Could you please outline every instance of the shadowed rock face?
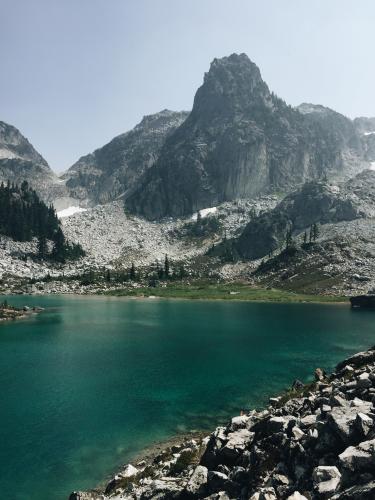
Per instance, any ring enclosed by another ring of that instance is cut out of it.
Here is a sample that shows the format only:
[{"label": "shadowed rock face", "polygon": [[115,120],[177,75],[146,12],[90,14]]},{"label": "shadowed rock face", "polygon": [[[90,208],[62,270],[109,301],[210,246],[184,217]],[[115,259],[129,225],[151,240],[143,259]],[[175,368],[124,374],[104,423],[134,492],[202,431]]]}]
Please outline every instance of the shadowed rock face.
[{"label": "shadowed rock face", "polygon": [[154,166],[148,170],[139,187],[126,199],[126,206],[132,211],[151,219],[167,216],[180,216],[226,201],[242,197],[252,197],[271,190],[288,190],[308,180],[318,179],[324,175],[337,176],[359,167],[363,153],[363,145],[359,134],[350,120],[326,108],[300,111],[292,108],[272,93],[262,79],[258,67],[244,54],[235,54],[221,59],[215,59],[196,94],[192,112],[186,120],[166,141]]},{"label": "shadowed rock face", "polygon": [[165,140],[187,117],[188,112],[176,112],[165,110],[156,114],[147,116],[132,130],[115,138],[103,147],[90,154],[79,159],[68,171],[63,177],[71,196],[89,204],[105,203],[130,192],[144,172],[154,163]]},{"label": "shadowed rock face", "polygon": [[297,233],[315,223],[326,224],[352,220],[364,217],[373,217],[375,208],[375,172],[368,170],[361,173],[341,186],[333,186],[323,182],[312,182],[304,184],[301,188],[287,196],[284,200],[271,211],[261,214],[250,222],[246,227],[236,243],[237,250],[242,257],[250,259],[260,258],[277,249],[285,242],[287,232],[290,228]]}]

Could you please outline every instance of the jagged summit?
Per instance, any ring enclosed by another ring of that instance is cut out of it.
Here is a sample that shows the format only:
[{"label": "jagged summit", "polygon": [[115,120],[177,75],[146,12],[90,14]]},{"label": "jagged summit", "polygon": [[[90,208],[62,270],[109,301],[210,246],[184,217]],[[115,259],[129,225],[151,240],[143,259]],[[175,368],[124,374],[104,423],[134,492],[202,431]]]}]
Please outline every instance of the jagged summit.
[{"label": "jagged summit", "polygon": [[0,120],[0,159],[18,159],[30,161],[46,166],[48,165],[46,161],[34,148],[31,144],[21,133],[17,128]]},{"label": "jagged summit", "polygon": [[[129,195],[126,204],[127,208],[150,219],[156,219],[168,216],[182,216],[200,209],[239,198],[251,198],[262,193],[278,190],[287,191],[307,180],[317,179],[323,176],[345,176],[347,169],[351,174],[362,169],[363,147],[352,121],[337,113],[309,113],[304,113],[287,105],[284,101],[271,92],[261,76],[259,68],[244,54],[234,54],[213,61],[201,87],[197,90],[192,111],[184,123],[168,137],[154,166],[147,170],[140,185]],[[336,121],[339,125],[339,134],[334,129]]]},{"label": "jagged summit", "polygon": [[60,188],[58,185],[58,179],[55,173],[51,169],[46,161],[35,149],[32,145],[21,133],[17,128],[4,122],[0,121],[0,182],[5,182],[9,181],[16,184],[20,184],[25,180],[32,186],[45,201],[49,202],[53,200]]},{"label": "jagged summit", "polygon": [[271,107],[272,103],[271,95],[267,85],[262,79],[260,71],[256,64],[252,62],[246,54],[233,54],[229,56],[219,59],[214,59],[209,70],[205,75],[203,84],[198,90],[195,97],[192,114],[209,119],[212,114],[217,115],[233,114],[237,112],[244,112],[255,102],[260,102]]}]

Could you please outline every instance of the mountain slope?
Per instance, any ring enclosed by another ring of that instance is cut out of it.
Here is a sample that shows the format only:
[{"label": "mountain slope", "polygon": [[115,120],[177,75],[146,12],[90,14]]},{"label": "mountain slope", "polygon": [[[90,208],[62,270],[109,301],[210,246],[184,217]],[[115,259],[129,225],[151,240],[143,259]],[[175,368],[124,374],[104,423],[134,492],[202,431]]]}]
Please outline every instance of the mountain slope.
[{"label": "mountain slope", "polygon": [[251,220],[242,233],[235,245],[240,256],[247,259],[257,259],[263,257],[284,245],[288,230],[291,229],[297,234],[305,229],[309,230],[310,226],[315,223],[326,224],[365,218],[373,218],[375,214],[375,172],[368,170],[361,173],[341,186],[333,186],[326,182],[312,182],[304,184],[301,188],[284,198],[273,210],[266,212]]},{"label": "mountain slope", "polygon": [[5,183],[8,181],[20,185],[25,180],[40,194],[45,201],[52,201],[60,189],[60,184],[58,178],[49,166],[45,159],[39,154],[25,137],[21,133],[17,128],[4,122],[0,121],[0,181]]},{"label": "mountain slope", "polygon": [[72,196],[90,204],[103,203],[113,200],[117,197],[132,190],[140,177],[154,162],[157,158],[161,147],[165,140],[187,117],[188,112],[176,112],[164,110],[153,115],[145,116],[141,122],[132,130],[116,137],[105,146],[79,159],[62,178],[66,181],[67,188]]},{"label": "mountain slope", "polygon": [[[358,132],[350,120],[337,113],[321,118],[314,113],[301,112],[292,108],[272,93],[262,78],[258,68],[245,54],[233,55],[219,59],[215,59],[196,94],[192,112],[186,120],[166,141],[154,166],[147,171],[141,184],[126,200],[127,208],[150,219],[160,218],[166,216],[180,216],[236,198],[251,197],[272,190],[288,190],[308,180],[329,176],[341,176],[362,169],[363,145]],[[339,133],[330,129],[337,120],[341,123]]]}]

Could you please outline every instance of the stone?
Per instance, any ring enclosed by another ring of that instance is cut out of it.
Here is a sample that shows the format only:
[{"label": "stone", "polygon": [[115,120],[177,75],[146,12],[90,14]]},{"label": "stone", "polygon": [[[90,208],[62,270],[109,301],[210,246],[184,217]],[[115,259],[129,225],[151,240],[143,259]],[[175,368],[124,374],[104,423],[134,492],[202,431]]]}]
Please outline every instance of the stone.
[{"label": "stone", "polygon": [[231,425],[230,427],[232,431],[237,431],[237,430],[246,428],[246,427],[248,423],[251,419],[251,417],[244,415],[240,415],[242,416],[233,417],[231,421]]},{"label": "stone", "polygon": [[268,422],[267,428],[269,433],[273,433],[284,432],[287,428],[289,424],[292,420],[295,420],[295,418],[289,415],[288,416],[282,417],[272,417]]},{"label": "stone", "polygon": [[230,460],[235,459],[240,453],[244,451],[247,446],[251,443],[253,439],[255,434],[251,432],[246,429],[240,429],[227,435],[228,440],[224,446],[221,451],[221,455],[222,455]]},{"label": "stone", "polygon": [[359,472],[364,471],[370,469],[375,466],[375,439],[367,441],[362,442],[357,446],[350,446],[343,452],[339,455],[339,459],[341,466],[352,471]]},{"label": "stone", "polygon": [[230,498],[226,492],[225,491],[221,491],[216,493],[215,493],[204,498],[206,499],[203,500],[230,500]]},{"label": "stone", "polygon": [[271,488],[262,488],[251,496],[249,500],[277,500],[277,496],[274,488],[270,487]]},{"label": "stone", "polygon": [[333,466],[317,466],[313,471],[313,481],[314,487],[320,495],[331,496],[337,489],[340,483],[341,475],[337,467]]},{"label": "stone", "polygon": [[314,371],[315,380],[318,381],[322,381],[324,380],[326,375],[324,370],[320,368],[316,368],[315,373]]},{"label": "stone", "polygon": [[333,496],[331,500],[374,500],[375,496],[375,480],[363,485],[356,485],[344,490]]},{"label": "stone", "polygon": [[299,427],[295,426],[292,429],[292,434],[295,440],[299,440],[303,438],[305,435],[305,434]]},{"label": "stone", "polygon": [[359,367],[365,365],[366,363],[370,363],[375,361],[375,350],[370,350],[362,352],[361,352],[354,355],[339,363],[336,368],[336,371],[339,372],[348,365],[352,365],[352,367]]},{"label": "stone", "polygon": [[316,423],[317,419],[317,416],[313,414],[311,414],[303,417],[302,417],[300,421],[302,426],[309,427]]},{"label": "stone", "polygon": [[202,494],[203,490],[207,483],[208,475],[208,469],[202,465],[198,465],[195,469],[186,486],[186,491],[191,494],[198,495]]},{"label": "stone", "polygon": [[228,476],[224,474],[217,471],[209,471],[208,473],[207,482],[208,488],[210,492],[211,493],[215,493],[222,490],[225,490],[225,486],[228,480]]},{"label": "stone", "polygon": [[357,412],[355,411],[350,411],[349,409],[340,407],[334,407],[331,412],[327,414],[327,420],[329,424],[332,429],[344,442],[348,442],[351,432],[351,425],[355,420]]},{"label": "stone", "polygon": [[371,418],[367,415],[361,412],[359,412],[356,417],[355,424],[356,427],[363,436],[367,436],[373,427],[374,423],[372,418]]},{"label": "stone", "polygon": [[287,500],[308,500],[307,497],[306,497],[297,491],[291,495],[287,497]]}]

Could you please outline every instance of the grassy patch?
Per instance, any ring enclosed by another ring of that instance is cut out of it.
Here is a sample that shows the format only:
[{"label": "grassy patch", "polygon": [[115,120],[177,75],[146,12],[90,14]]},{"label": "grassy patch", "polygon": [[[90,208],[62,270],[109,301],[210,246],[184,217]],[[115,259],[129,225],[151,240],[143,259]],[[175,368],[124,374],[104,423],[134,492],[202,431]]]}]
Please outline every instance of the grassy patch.
[{"label": "grassy patch", "polygon": [[199,299],[214,300],[218,299],[223,300],[236,300],[253,301],[276,302],[348,302],[347,297],[320,295],[307,295],[284,290],[259,288],[243,283],[215,283],[204,281],[197,281],[190,283],[179,282],[169,283],[164,286],[122,289],[106,292],[107,295],[121,296],[146,297],[154,296],[164,298]]}]

